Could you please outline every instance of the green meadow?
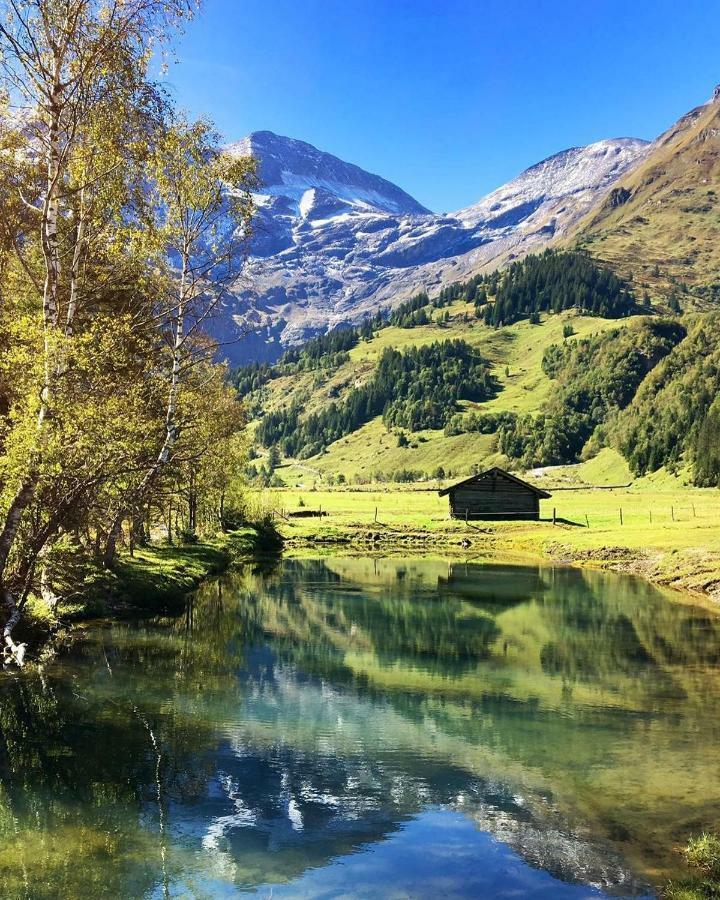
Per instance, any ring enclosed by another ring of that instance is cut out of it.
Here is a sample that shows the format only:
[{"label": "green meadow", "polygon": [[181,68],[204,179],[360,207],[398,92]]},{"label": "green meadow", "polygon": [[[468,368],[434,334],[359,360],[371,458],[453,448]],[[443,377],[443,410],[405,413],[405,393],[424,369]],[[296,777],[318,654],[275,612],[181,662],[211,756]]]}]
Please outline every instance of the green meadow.
[{"label": "green meadow", "polygon": [[539,555],[553,560],[631,571],[667,585],[720,599],[720,490],[695,488],[686,477],[662,472],[633,481],[624,461],[613,451],[605,449],[592,460],[576,466],[555,467],[527,474],[528,478],[552,493],[551,499],[542,501],[540,522],[468,522],[450,519],[447,500],[437,493],[448,481],[425,482],[420,485],[377,484],[360,487],[298,487],[265,490],[259,494],[261,504],[272,511],[287,545],[298,550],[310,546],[343,544],[385,552],[413,549],[426,553],[436,549],[466,555],[503,552]]}]

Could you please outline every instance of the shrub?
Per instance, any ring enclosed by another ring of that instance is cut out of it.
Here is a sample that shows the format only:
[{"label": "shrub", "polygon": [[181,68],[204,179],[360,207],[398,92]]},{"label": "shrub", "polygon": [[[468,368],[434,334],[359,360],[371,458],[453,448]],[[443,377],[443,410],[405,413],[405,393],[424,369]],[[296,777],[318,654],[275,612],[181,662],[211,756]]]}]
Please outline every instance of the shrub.
[{"label": "shrub", "polygon": [[704,833],[698,837],[691,839],[684,850],[684,856],[689,866],[694,870],[694,874],[689,878],[668,884],[661,895],[669,900],[716,900],[720,895],[720,839],[717,835]]}]

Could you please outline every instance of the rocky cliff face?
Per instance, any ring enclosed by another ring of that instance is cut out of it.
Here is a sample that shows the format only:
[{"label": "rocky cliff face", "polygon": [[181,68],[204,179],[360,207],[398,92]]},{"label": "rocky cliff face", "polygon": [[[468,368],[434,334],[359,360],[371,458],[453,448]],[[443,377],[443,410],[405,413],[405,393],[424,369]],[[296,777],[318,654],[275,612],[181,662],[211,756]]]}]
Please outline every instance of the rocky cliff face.
[{"label": "rocky cliff face", "polygon": [[226,342],[239,325],[252,326],[253,334],[240,343],[226,345],[231,361],[277,357],[283,346],[301,342],[313,334],[344,323],[359,321],[364,315],[393,304],[423,286],[429,289],[545,244],[580,219],[613,182],[643,159],[647,143],[632,139],[609,140],[559,153],[536,165],[474,205],[450,214],[432,214],[397,186],[303,142],[258,131],[227,149],[231,153],[256,156],[263,188],[256,194],[257,214],[251,255],[242,280],[238,282],[215,328]]}]

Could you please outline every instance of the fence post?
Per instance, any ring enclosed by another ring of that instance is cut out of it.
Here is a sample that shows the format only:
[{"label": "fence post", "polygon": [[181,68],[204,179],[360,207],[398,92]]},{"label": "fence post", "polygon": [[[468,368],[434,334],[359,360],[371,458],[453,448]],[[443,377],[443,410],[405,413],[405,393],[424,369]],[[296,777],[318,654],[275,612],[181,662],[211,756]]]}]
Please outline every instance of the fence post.
[{"label": "fence post", "polygon": [[692,505],[693,517],[697,517],[694,503],[692,503]]},{"label": "fence post", "polygon": [[556,509],[557,508],[553,507],[553,525],[556,525]]},{"label": "fence post", "polygon": [[652,510],[649,510],[650,525],[651,523],[652,525]]},{"label": "fence post", "polygon": [[620,510],[620,522],[621,526],[624,524],[623,519],[623,512],[621,507]]},{"label": "fence post", "polygon": [[674,506],[671,506],[671,517],[673,522],[675,521],[674,510]]},{"label": "fence post", "polygon": [[586,527],[588,528],[590,527],[589,520],[587,513],[585,515],[586,523]]},{"label": "fence post", "polygon": [[375,515],[374,520],[376,524],[378,520],[378,508],[376,505],[375,510]]}]

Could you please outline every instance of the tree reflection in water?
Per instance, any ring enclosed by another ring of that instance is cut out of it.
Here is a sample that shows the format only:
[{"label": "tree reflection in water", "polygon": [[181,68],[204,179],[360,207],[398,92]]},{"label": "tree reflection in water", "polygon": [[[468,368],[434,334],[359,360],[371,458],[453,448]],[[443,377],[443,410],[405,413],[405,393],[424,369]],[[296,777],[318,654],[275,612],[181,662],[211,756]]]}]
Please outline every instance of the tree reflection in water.
[{"label": "tree reflection in water", "polygon": [[[643,879],[663,877],[678,863],[669,851],[688,831],[715,824],[720,790],[717,777],[719,621],[704,611],[674,603],[640,580],[560,568],[415,560],[286,560],[266,570],[248,569],[202,588],[179,619],[119,624],[93,630],[45,672],[0,680],[0,873],[4,896],[151,896],[185,891],[198,896],[295,881],[383,841],[398,847],[410,823],[438,808],[459,812],[478,829],[500,836],[524,861],[570,883],[601,884],[626,894],[641,891]],[[462,886],[449,858],[439,869],[461,894]],[[395,887],[402,889],[410,875],[398,859]]]}]

